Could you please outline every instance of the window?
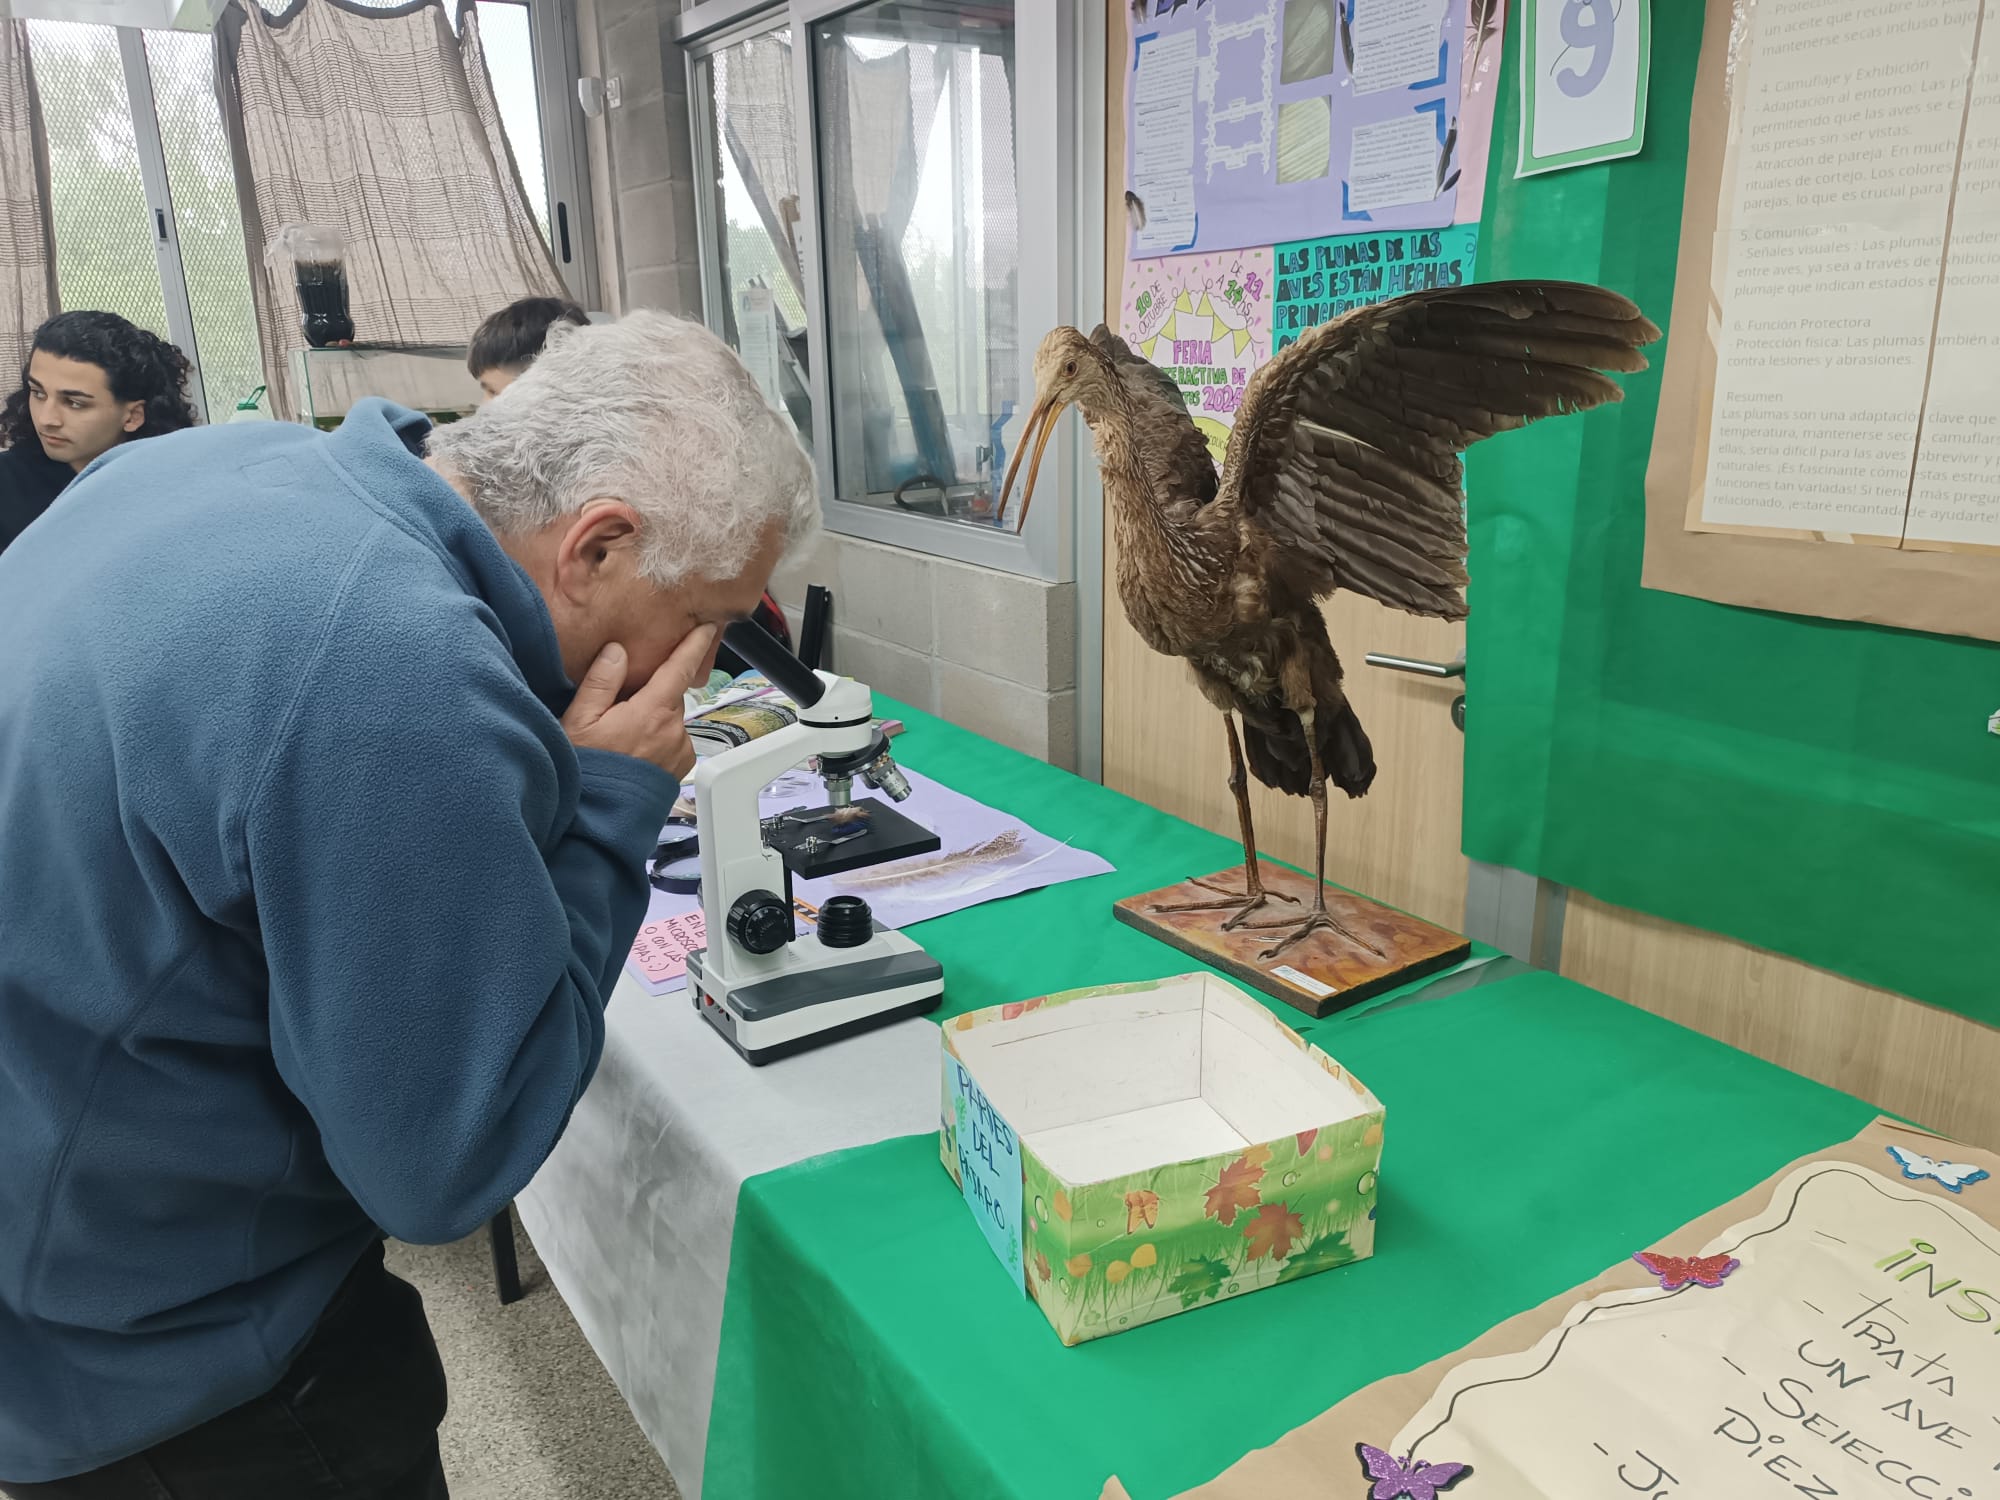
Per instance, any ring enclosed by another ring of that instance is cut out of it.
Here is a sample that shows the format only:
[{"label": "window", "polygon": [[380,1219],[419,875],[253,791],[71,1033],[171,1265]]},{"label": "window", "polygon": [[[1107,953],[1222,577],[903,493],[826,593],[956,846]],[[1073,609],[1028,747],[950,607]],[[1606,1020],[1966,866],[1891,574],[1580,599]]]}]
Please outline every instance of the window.
[{"label": "window", "polygon": [[770,399],[789,412],[808,449],[813,444],[800,182],[796,145],[791,28],[783,26],[715,51],[698,65],[703,94],[711,109],[716,165],[705,221],[717,226],[711,258],[719,332],[740,352]]},{"label": "window", "polygon": [[[522,180],[523,189],[545,240],[550,239],[551,195],[544,157],[541,109],[536,83],[529,7],[525,0],[477,0],[478,34],[505,136]],[[460,13],[456,6],[447,5],[447,14],[456,30]]]},{"label": "window", "polygon": [[511,0],[478,0],[480,38],[503,127],[532,209],[546,240],[550,233],[550,193],[544,158],[539,102],[535,82],[528,6]]},{"label": "window", "polygon": [[1015,198],[1012,15],[995,20],[990,7],[923,9],[883,0],[814,26],[814,52],[836,485],[842,499],[921,510],[951,520],[993,525],[1001,475],[1002,427],[1019,403],[1017,204]]},{"label": "window", "polygon": [[145,48],[178,238],[198,367],[212,419],[221,420],[264,379],[233,167],[214,88],[212,40],[204,33],[147,32]]},{"label": "window", "polygon": [[502,126],[519,170],[525,192],[571,296],[587,308],[600,307],[595,240],[589,194],[589,165],[576,94],[578,63],[574,30],[574,5],[568,0],[477,0],[482,45]]},{"label": "window", "polygon": [[85,23],[29,21],[30,48],[39,88],[48,143],[58,284],[63,307],[111,310],[164,336],[168,331],[146,195],[138,164],[134,128],[116,30]]},{"label": "window", "polygon": [[59,293],[63,307],[111,310],[179,344],[195,366],[195,400],[218,418],[263,381],[234,181],[214,94],[211,42],[207,35],[136,30],[83,23],[32,21],[28,24],[48,140]]},{"label": "window", "polygon": [[827,524],[834,530],[1054,580],[1070,576],[1079,448],[1071,426],[1050,453],[1023,537],[996,516],[997,493],[1032,396],[1030,360],[1043,331],[1058,322],[1094,324],[1101,304],[1100,145],[1079,130],[1077,101],[1101,86],[1102,54],[1077,44],[1102,31],[1087,8],[984,0],[708,0],[682,13],[675,36],[688,50],[707,317],[792,417],[815,454]]}]

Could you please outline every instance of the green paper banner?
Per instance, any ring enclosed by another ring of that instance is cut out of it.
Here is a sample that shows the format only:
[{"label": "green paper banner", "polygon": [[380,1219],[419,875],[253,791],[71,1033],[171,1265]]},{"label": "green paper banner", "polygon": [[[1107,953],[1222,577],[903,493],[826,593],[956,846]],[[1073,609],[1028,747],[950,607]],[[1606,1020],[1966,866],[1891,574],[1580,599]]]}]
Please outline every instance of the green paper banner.
[{"label": "green paper banner", "polygon": [[1357,308],[1411,291],[1463,285],[1472,280],[1479,233],[1478,225],[1455,225],[1443,229],[1337,237],[1286,243],[1275,247],[1273,323],[1273,350],[1282,350],[1308,329]]}]

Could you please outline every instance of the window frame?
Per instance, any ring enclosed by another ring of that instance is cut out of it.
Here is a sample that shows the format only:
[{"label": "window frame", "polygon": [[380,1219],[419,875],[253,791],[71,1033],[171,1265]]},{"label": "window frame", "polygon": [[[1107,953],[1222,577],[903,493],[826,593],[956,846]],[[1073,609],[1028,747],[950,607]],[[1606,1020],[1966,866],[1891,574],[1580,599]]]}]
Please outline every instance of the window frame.
[{"label": "window frame", "polygon": [[580,75],[580,53],[575,24],[575,7],[571,0],[508,0],[525,6],[529,14],[530,42],[550,211],[550,251],[570,296],[588,310],[602,307],[587,139],[576,82]]},{"label": "window frame", "polygon": [[[703,0],[676,17],[672,34],[683,50],[698,183],[696,206],[705,320],[719,334],[723,331],[719,227],[707,185],[719,167],[712,89],[704,75],[709,57],[747,38],[789,25],[793,40],[795,131],[802,218],[810,231],[801,237],[817,479],[824,523],[828,531],[1051,582],[1070,582],[1078,576],[1077,510],[1080,493],[1096,493],[1089,448],[1074,420],[1061,422],[1044,460],[1035,503],[1023,534],[884,508],[839,494],[833,457],[836,438],[826,328],[825,227],[818,207],[822,194],[812,27],[867,5],[869,0]],[[1018,328],[1024,331],[1097,321],[1086,309],[1102,308],[1102,250],[1090,250],[1091,228],[1101,219],[1101,168],[1094,194],[1078,128],[1079,103],[1102,89],[1101,48],[1094,81],[1086,64],[1088,28],[1077,0],[1015,0],[1014,152],[1019,210]],[[1033,387],[1031,367],[1038,334],[1023,339],[1019,354],[1022,417]],[[1052,192],[1021,191],[1030,182],[1049,182]]]},{"label": "window frame", "polygon": [[127,106],[134,132],[138,169],[151,223],[149,236],[154,248],[170,341],[189,359],[188,397],[201,421],[214,421],[208,403],[179,233],[143,29],[121,25],[114,30],[125,78]]}]

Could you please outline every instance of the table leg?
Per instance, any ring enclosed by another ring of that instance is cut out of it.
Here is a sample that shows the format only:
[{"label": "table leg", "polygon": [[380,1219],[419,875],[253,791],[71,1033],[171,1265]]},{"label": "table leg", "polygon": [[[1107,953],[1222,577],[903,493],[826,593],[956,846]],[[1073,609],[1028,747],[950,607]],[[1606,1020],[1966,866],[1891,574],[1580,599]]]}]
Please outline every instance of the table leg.
[{"label": "table leg", "polygon": [[494,1271],[499,1299],[503,1306],[517,1301],[522,1297],[510,1207],[504,1207],[489,1223],[489,1233]]}]

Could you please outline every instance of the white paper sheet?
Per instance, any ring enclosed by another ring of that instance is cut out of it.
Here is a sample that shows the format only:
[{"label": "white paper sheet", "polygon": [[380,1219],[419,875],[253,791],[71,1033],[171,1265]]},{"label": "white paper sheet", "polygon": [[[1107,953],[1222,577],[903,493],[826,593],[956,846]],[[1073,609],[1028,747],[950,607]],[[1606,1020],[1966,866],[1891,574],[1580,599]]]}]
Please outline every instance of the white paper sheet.
[{"label": "white paper sheet", "polygon": [[1145,207],[1146,223],[1136,239],[1141,253],[1165,253],[1192,241],[1194,233],[1194,105],[1197,77],[1197,36],[1189,32],[1167,37],[1145,51],[1135,71],[1134,88],[1135,151],[1133,189]]},{"label": "white paper sheet", "polygon": [[[1980,9],[1975,0],[1937,0],[1920,35],[1826,24],[1839,8],[1821,0],[1769,0],[1758,8],[1741,75],[1731,136],[1733,201],[1726,203],[1716,260],[1723,267],[1718,367],[1701,522],[1900,541],[1909,499],[1959,142],[1966,120],[1966,76]],[[1930,471],[1941,512],[1965,478],[1955,460],[1969,458],[1983,468],[1984,444],[1952,441],[1977,432],[1952,421],[1981,407],[1976,374],[1955,408],[1949,391],[1931,385],[1947,420],[1935,433]],[[1973,304],[1992,297],[1967,288]],[[1992,352],[1973,350],[1974,368]]]},{"label": "white paper sheet", "polygon": [[1353,84],[1356,95],[1367,95],[1416,85],[1437,75],[1439,52],[1438,38],[1447,8],[1445,0],[1373,0],[1357,7],[1351,24],[1354,53]]},{"label": "white paper sheet", "polygon": [[1369,211],[1429,200],[1436,194],[1439,146],[1435,124],[1428,115],[1414,114],[1355,128],[1348,174],[1350,207],[1355,211]]}]

